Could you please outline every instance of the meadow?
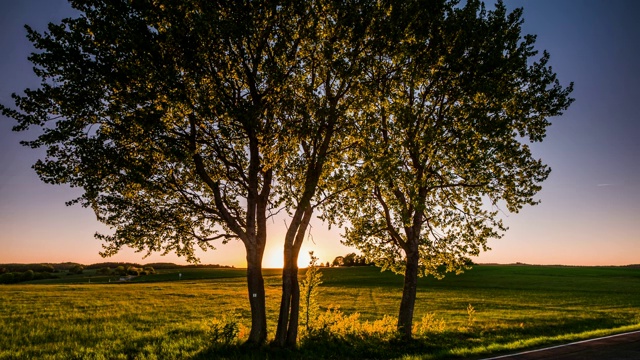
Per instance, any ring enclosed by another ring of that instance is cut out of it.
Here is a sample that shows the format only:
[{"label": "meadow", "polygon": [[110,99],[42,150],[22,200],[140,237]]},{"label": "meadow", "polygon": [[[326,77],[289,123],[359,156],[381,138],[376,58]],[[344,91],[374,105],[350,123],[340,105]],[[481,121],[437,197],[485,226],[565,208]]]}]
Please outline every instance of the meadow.
[{"label": "meadow", "polygon": [[[241,342],[247,335],[250,320],[243,269],[187,269],[165,270],[124,283],[118,282],[116,277],[99,276],[92,272],[12,285],[0,285],[0,359],[263,359],[295,358],[304,359],[380,358],[417,359],[481,358],[512,351],[640,329],[640,269],[632,268],[479,265],[459,276],[449,275],[442,280],[426,278],[420,280],[415,314],[416,340],[410,344],[401,344],[393,334],[394,320],[401,296],[402,277],[372,267],[324,268],[319,296],[320,314],[314,318],[316,330],[308,331],[302,326],[299,348],[295,350],[278,349],[267,346],[257,349],[242,347]],[[280,297],[280,270],[264,270],[270,333],[273,337]],[[229,334],[222,333],[223,329],[233,329]]]}]

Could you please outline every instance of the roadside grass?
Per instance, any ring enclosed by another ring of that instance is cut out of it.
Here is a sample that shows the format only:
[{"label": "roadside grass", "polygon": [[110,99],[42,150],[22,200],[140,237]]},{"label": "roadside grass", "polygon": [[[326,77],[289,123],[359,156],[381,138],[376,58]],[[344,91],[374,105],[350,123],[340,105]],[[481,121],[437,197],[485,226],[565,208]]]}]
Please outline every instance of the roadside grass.
[{"label": "roadside grass", "polygon": [[[244,269],[191,269],[165,270],[120,284],[115,277],[98,276],[91,272],[29,283],[0,286],[0,359],[237,359],[300,359],[385,358],[414,359],[477,358],[485,356],[640,329],[640,269],[616,268],[514,266],[477,266],[460,276],[451,275],[440,281],[429,278],[420,280],[414,318],[417,328],[416,340],[409,344],[399,343],[393,331],[394,321],[401,297],[402,277],[370,267],[322,269],[323,283],[317,300],[323,313],[317,320],[314,332],[301,329],[301,346],[295,351],[266,347],[253,349],[239,345],[248,335],[250,320],[246,291],[245,273]],[[280,269],[265,270],[265,283],[270,336],[274,335],[281,292]],[[230,324],[234,330],[231,341],[213,342],[215,324]]]}]

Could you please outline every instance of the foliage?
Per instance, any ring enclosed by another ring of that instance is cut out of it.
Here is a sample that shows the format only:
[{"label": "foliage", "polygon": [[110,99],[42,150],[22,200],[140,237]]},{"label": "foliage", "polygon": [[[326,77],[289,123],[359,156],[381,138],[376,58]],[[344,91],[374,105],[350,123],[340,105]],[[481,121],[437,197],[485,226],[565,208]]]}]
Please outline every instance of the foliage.
[{"label": "foliage", "polygon": [[336,256],[338,257],[334,258],[333,263],[332,261],[332,266],[344,266],[344,256]]},{"label": "foliage", "polygon": [[442,319],[437,319],[434,313],[426,313],[421,319],[420,321],[414,324],[413,332],[416,336],[421,337],[427,337],[431,334],[444,332],[446,328],[446,322]]},{"label": "foliage", "polygon": [[536,37],[522,34],[522,8],[509,13],[503,2],[498,1],[493,10],[487,11],[481,1],[471,0],[461,5],[456,2],[434,1],[428,7],[421,1],[405,1],[396,21],[382,24],[384,36],[380,36],[380,54],[370,65],[369,106],[364,107],[357,167],[353,175],[354,186],[344,194],[344,201],[334,203],[326,217],[339,223],[345,218],[350,222],[344,234],[344,243],[358,248],[364,256],[383,268],[406,275],[398,321],[406,339],[411,337],[412,319],[417,278],[424,275],[443,276],[444,272],[460,272],[468,267],[471,257],[487,250],[487,240],[499,238],[506,229],[500,217],[500,206],[516,214],[523,206],[538,204],[534,197],[551,170],[532,154],[529,143],[543,141],[550,118],[561,115],[574,100],[569,97],[574,85],[561,86],[549,64],[549,54],[544,52],[540,57],[534,47]]},{"label": "foliage", "polygon": [[[350,219],[353,226],[345,235],[346,242],[360,247],[366,257],[397,271],[404,266],[400,249],[413,256],[410,263],[424,274],[440,274],[439,269],[458,270],[466,266],[468,257],[486,248],[486,240],[505,230],[495,211],[483,207],[503,201],[511,212],[535,202],[532,198],[549,171],[520,140],[541,141],[550,118],[568,107],[570,88],[562,89],[548,65],[547,53],[534,62],[533,37],[520,35],[520,10],[507,15],[502,1],[489,13],[475,0],[458,7],[458,1],[433,0],[396,3],[369,1],[252,1],[248,2],[76,0],[71,3],[80,15],[52,25],[42,34],[27,26],[28,37],[37,50],[30,58],[41,86],[13,95],[16,109],[0,106],[3,114],[17,120],[14,130],[40,129],[39,136],[23,143],[34,148],[46,148],[46,156],[33,165],[43,182],[69,185],[84,192],[70,203],[90,207],[111,232],[95,235],[104,242],[103,256],[113,255],[126,245],[145,254],[174,252],[196,263],[195,248],[214,249],[214,241],[242,240],[246,249],[249,301],[254,315],[251,340],[261,344],[267,336],[261,261],[267,238],[267,220],[281,205],[292,216],[284,241],[285,263],[277,342],[295,345],[299,299],[296,260],[315,208],[323,208],[328,219],[341,215]],[[347,255],[345,265],[355,264],[355,259]],[[350,201],[335,201],[345,195]],[[141,274],[135,267],[129,274]]]},{"label": "foliage", "polygon": [[11,284],[35,280],[53,279],[57,279],[59,277],[53,273],[47,272],[35,272],[32,270],[28,270],[24,272],[8,272],[0,274],[0,284]]},{"label": "foliage", "polygon": [[476,311],[474,307],[470,304],[468,304],[467,309],[467,317],[468,315],[467,321],[467,325],[471,328],[474,324],[476,320]]},{"label": "foliage", "polygon": [[391,316],[384,315],[382,319],[371,321],[362,321],[359,313],[354,313],[347,315],[340,311],[338,307],[331,306],[323,313],[319,314],[313,321],[311,326],[307,327],[302,339],[325,338],[339,339],[346,340],[363,339],[375,337],[385,340],[390,340],[394,338],[396,334],[395,320]]},{"label": "foliage", "polygon": [[313,255],[313,251],[309,251],[310,258],[310,262],[305,274],[305,279],[300,282],[301,306],[301,320],[307,330],[310,326],[314,326],[312,320],[315,319],[319,311],[318,299],[317,299],[319,290],[318,288],[322,283],[322,275],[317,266],[318,258]]},{"label": "foliage", "polygon": [[68,274],[74,274],[72,275],[82,274],[84,270],[84,266],[78,264],[73,266],[68,270]]},{"label": "foliage", "polygon": [[36,272],[45,272],[52,273],[58,270],[51,264],[0,264],[0,274],[10,272],[25,272],[29,270]]},{"label": "foliage", "polygon": [[0,275],[0,283],[5,284],[9,284],[14,283],[15,276],[14,273],[7,272]]},{"label": "foliage", "polygon": [[121,265],[117,267],[116,268],[114,271],[117,275],[124,276],[128,275],[127,274],[127,269],[122,265]]},{"label": "foliage", "polygon": [[[242,240],[246,250],[249,300],[254,317],[251,342],[262,343],[266,337],[265,301],[261,265],[267,237],[267,220],[281,204],[294,214],[285,241],[291,248],[285,264],[297,255],[314,208],[335,190],[325,179],[343,176],[341,158],[354,139],[350,135],[355,129],[353,117],[365,99],[354,95],[367,62],[360,61],[363,54],[371,52],[363,43],[366,22],[376,17],[368,10],[375,2],[307,1],[286,1],[215,2],[195,0],[173,2],[80,0],[70,2],[80,15],[49,26],[44,34],[27,27],[28,37],[37,51],[29,58],[41,83],[37,89],[14,95],[15,109],[0,105],[3,114],[17,120],[16,132],[36,128],[42,130],[37,138],[23,143],[34,148],[46,148],[46,156],[33,166],[43,181],[54,184],[67,184],[84,190],[79,198],[68,202],[92,208],[98,219],[113,230],[95,236],[104,242],[102,256],[112,256],[126,245],[140,252],[171,252],[197,263],[196,248],[214,249],[214,241]],[[284,289],[297,289],[297,276],[293,268]],[[298,304],[294,301],[285,311],[297,312]]]},{"label": "foliage", "polygon": [[110,275],[112,274],[114,270],[113,270],[109,267],[105,267],[98,269],[96,272],[96,274],[101,275]]},{"label": "foliage", "polygon": [[126,269],[126,274],[129,275],[138,276],[142,274],[143,270],[144,269],[137,267],[131,266]]},{"label": "foliage", "polygon": [[338,256],[332,261],[332,266],[367,266],[372,265],[365,257],[361,255],[357,255],[356,253],[350,253],[344,256]]},{"label": "foliage", "polygon": [[449,3],[430,8],[408,3],[407,7],[412,13],[409,20],[423,18],[409,25],[413,37],[404,41],[388,36],[385,50],[391,52],[386,62],[376,63],[371,72],[384,76],[373,90],[377,95],[369,108],[365,144],[361,149],[362,164],[357,175],[358,185],[350,194],[351,203],[339,205],[352,224],[344,236],[346,244],[355,246],[379,265],[400,273],[405,271],[405,252],[414,242],[419,253],[420,274],[439,276],[444,272],[467,268],[468,258],[486,249],[486,239],[498,237],[505,229],[498,215],[500,205],[512,212],[537,203],[533,198],[550,169],[533,155],[528,143],[543,140],[550,117],[561,115],[573,100],[569,96],[573,86],[561,87],[549,65],[549,55],[545,52],[539,58],[534,48],[535,36],[521,34],[522,8],[508,13],[503,3],[498,1],[494,10],[488,12],[479,1],[468,1],[463,7],[455,7]]},{"label": "foliage", "polygon": [[21,279],[23,281],[29,281],[34,279],[35,278],[35,274],[33,270],[28,270],[22,274]]},{"label": "foliage", "polygon": [[233,317],[225,317],[222,319],[215,318],[211,321],[210,326],[209,335],[212,342],[215,343],[219,343],[225,346],[228,346],[232,344],[237,342],[239,331],[240,333],[239,325]]}]

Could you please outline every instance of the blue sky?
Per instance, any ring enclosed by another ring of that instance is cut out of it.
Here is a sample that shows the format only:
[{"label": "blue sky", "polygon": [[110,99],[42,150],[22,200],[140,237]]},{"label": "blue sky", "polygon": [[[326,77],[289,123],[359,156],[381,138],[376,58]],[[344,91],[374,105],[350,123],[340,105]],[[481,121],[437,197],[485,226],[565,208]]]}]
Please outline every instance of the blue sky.
[{"label": "blue sky", "polygon": [[[620,265],[640,262],[640,111],[640,23],[636,18],[640,11],[640,2],[632,0],[507,0],[508,9],[524,7],[524,33],[538,34],[537,49],[550,51],[552,65],[562,84],[575,83],[575,102],[564,116],[553,119],[544,142],[534,145],[534,152],[554,169],[538,196],[542,204],[526,208],[518,214],[505,214],[505,222],[511,228],[502,239],[489,242],[492,250],[479,256],[478,262],[584,265]],[[107,231],[89,210],[78,207],[66,207],[63,203],[79,194],[77,190],[42,183],[30,167],[45,151],[22,147],[17,142],[31,137],[29,133],[12,133],[12,120],[0,116],[0,262],[48,262],[71,261],[90,263],[105,261],[98,254],[101,244],[92,237],[96,231]],[[43,30],[48,23],[74,14],[64,0],[0,1],[0,103],[11,104],[10,93],[39,85],[26,58],[32,50],[25,36],[24,23]],[[339,230],[328,231],[320,221],[313,223],[312,238],[303,248],[301,254],[313,249],[323,262],[352,251],[339,243]],[[240,243],[232,243],[201,255],[202,262],[244,266],[244,250]],[[279,262],[285,217],[272,223],[264,266],[276,266]],[[124,251],[107,261],[182,261],[175,256],[142,258],[141,254]]]}]

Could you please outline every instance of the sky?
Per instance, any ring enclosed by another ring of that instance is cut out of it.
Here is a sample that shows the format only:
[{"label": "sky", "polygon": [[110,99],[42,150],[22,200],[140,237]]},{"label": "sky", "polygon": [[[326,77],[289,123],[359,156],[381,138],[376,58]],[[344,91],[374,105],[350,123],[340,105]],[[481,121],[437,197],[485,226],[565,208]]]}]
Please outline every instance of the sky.
[{"label": "sky", "polygon": [[[473,259],[479,263],[513,263],[579,265],[623,265],[640,263],[640,113],[640,23],[636,18],[640,11],[640,2],[635,0],[505,0],[508,9],[524,7],[523,34],[537,34],[536,48],[551,53],[551,65],[564,86],[573,81],[575,102],[563,116],[552,119],[546,140],[533,146],[534,153],[553,169],[536,198],[542,200],[539,205],[525,208],[518,214],[504,213],[504,220],[509,229],[503,238],[489,241],[490,250]],[[162,256],[157,254],[144,258],[145,254],[126,249],[111,258],[100,258],[101,243],[93,237],[95,232],[109,232],[108,228],[98,222],[92,211],[78,206],[67,207],[64,203],[80,195],[80,190],[61,185],[48,185],[40,181],[31,166],[44,155],[44,149],[35,150],[19,145],[19,141],[33,138],[33,133],[12,133],[13,120],[0,116],[0,263],[78,262],[88,264],[106,261],[147,263],[152,262],[169,262],[184,263],[184,259],[172,255]],[[0,104],[13,105],[10,94],[39,86],[27,58],[33,49],[25,36],[24,23],[43,31],[48,23],[76,15],[65,0],[0,0]],[[323,263],[356,250],[340,244],[341,229],[329,229],[320,220],[314,220],[310,234],[301,251],[300,266],[308,262],[308,252],[313,250]],[[238,240],[227,244],[216,244],[217,250],[199,254],[202,263],[245,267],[244,248]],[[279,217],[270,224],[264,267],[276,267],[282,264],[282,244],[287,218]]]}]

